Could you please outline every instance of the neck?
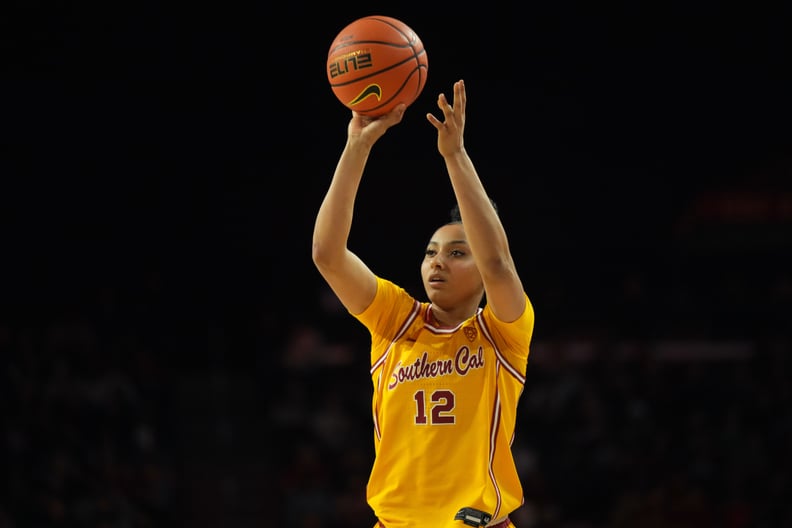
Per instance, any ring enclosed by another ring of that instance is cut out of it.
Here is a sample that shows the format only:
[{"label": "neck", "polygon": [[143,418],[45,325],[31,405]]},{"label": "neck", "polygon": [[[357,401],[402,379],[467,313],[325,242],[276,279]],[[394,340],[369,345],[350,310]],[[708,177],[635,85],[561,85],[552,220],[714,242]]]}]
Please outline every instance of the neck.
[{"label": "neck", "polygon": [[441,328],[451,328],[455,327],[473,315],[463,316],[455,315],[446,311],[439,309],[433,304],[431,304],[428,311],[428,318],[432,325]]}]

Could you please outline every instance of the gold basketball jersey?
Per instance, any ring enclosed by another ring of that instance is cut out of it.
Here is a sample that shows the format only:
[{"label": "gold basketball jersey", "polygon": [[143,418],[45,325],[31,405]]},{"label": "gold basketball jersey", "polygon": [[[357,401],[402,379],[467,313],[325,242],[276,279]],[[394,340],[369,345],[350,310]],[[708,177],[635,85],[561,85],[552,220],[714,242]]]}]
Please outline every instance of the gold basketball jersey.
[{"label": "gold basketball jersey", "polygon": [[378,289],[374,302],[357,318],[371,333],[371,372],[373,387],[372,407],[376,456],[367,487],[367,499],[378,519],[388,528],[452,528],[465,525],[453,517],[464,506],[491,513],[494,520],[516,510],[523,502],[522,489],[511,452],[514,436],[518,401],[524,388],[527,359],[534,325],[533,308],[526,296],[526,310],[515,322],[500,322],[486,306],[456,328],[439,328],[430,323],[431,304],[418,302],[403,289],[387,280],[378,277]]}]

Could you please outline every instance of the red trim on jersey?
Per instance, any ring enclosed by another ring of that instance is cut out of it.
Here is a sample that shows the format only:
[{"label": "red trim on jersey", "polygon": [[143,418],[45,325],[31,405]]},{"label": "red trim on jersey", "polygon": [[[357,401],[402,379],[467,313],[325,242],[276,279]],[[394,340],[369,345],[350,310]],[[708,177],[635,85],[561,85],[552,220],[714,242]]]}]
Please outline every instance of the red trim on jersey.
[{"label": "red trim on jersey", "polygon": [[[490,436],[488,471],[489,476],[497,496],[497,505],[492,515],[497,518],[499,514],[502,502],[502,495],[497,481],[494,474],[493,467],[493,462],[498,431],[498,425],[500,421],[501,411],[500,394],[496,384],[496,392],[492,414],[492,420],[490,426],[491,431]],[[496,379],[499,377],[500,363],[496,364]]]},{"label": "red trim on jersey", "polygon": [[[406,318],[395,335],[391,340],[388,347],[372,366],[370,370],[371,375],[381,367],[394,345],[406,332],[419,313],[420,313],[421,303],[415,300],[411,311]],[[378,440],[382,438],[377,417],[379,408],[373,409],[373,420],[375,432]],[[382,386],[382,371],[380,370],[377,380],[376,390],[380,395],[377,399],[378,404],[382,399],[381,394]]]},{"label": "red trim on jersey", "polygon": [[[431,304],[429,304],[424,315],[424,326],[427,330],[436,335],[449,334],[453,334],[463,326],[466,321],[462,321],[457,325],[453,326],[441,326],[437,321],[433,313]],[[483,310],[480,306],[474,315],[477,319]]]},{"label": "red trim on jersey", "polygon": [[510,374],[520,381],[521,384],[525,385],[525,376],[519,372],[516,368],[513,367],[502,353],[493,338],[490,330],[486,323],[485,319],[480,315],[477,318],[479,323],[486,338],[493,347],[494,351],[500,362]]}]

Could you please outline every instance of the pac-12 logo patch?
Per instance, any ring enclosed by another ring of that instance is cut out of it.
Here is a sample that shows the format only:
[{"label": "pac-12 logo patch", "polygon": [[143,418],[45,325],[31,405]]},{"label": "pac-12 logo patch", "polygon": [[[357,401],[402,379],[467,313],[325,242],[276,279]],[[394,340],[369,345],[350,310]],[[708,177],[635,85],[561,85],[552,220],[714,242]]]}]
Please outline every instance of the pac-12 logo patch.
[{"label": "pac-12 logo patch", "polygon": [[472,326],[468,326],[463,329],[465,335],[471,343],[472,342],[477,338],[477,336],[478,332],[476,328]]}]

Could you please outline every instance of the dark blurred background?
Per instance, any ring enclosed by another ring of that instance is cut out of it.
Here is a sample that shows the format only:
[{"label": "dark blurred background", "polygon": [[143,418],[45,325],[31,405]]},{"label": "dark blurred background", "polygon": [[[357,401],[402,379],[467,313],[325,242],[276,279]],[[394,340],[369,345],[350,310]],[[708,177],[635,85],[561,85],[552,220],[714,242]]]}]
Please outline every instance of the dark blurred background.
[{"label": "dark blurred background", "polygon": [[429,52],[429,82],[402,122],[377,145],[364,179],[351,244],[376,270],[420,296],[419,264],[424,243],[454,202],[425,112],[435,111],[436,95],[464,77],[469,93],[466,145],[503,217],[525,286],[536,308],[536,327],[514,447],[527,500],[513,518],[519,528],[790,527],[792,298],[792,158],[789,7],[691,1],[656,4],[567,2],[501,7],[495,4],[375,7],[244,4],[10,2],[0,20],[3,89],[0,212],[2,216],[0,527],[237,527],[368,528],[375,522],[365,502],[365,486],[373,454],[367,336],[325,288],[309,257],[313,219],[344,143],[349,114],[330,92],[324,68],[329,43],[346,24],[369,13],[396,16],[416,30]]}]

